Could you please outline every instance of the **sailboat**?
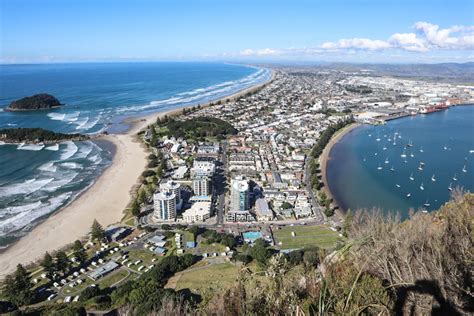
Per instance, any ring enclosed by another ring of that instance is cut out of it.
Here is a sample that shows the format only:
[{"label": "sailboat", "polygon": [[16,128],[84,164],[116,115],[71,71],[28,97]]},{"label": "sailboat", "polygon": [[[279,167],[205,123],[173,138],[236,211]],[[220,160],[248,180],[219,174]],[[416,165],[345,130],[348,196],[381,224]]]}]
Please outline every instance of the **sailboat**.
[{"label": "sailboat", "polygon": [[412,197],[411,196],[411,193],[409,193],[405,196],[408,198]]},{"label": "sailboat", "polygon": [[386,164],[390,163],[389,162],[388,158],[386,158],[384,163]]},{"label": "sailboat", "polygon": [[453,181],[457,181],[458,179],[457,180],[457,175],[455,172],[455,174],[452,178]]},{"label": "sailboat", "polygon": [[430,207],[430,203],[428,202],[428,198],[425,203],[424,202],[423,206],[428,207]]},{"label": "sailboat", "polygon": [[467,172],[466,165],[464,165],[462,171],[462,172],[466,173]]},{"label": "sailboat", "polygon": [[412,151],[410,154],[410,157],[414,157],[414,155]]},{"label": "sailboat", "polygon": [[407,145],[407,147],[412,147],[413,145],[412,141],[410,139]]},{"label": "sailboat", "polygon": [[372,137],[372,134],[369,133],[368,136],[371,137]]},{"label": "sailboat", "polygon": [[448,149],[447,145],[444,145],[443,149],[446,150]]},{"label": "sailboat", "polygon": [[409,178],[409,179],[413,181],[414,179],[413,174],[412,172]]},{"label": "sailboat", "polygon": [[378,170],[382,170],[383,168],[379,163],[379,166],[377,168]]},{"label": "sailboat", "polygon": [[404,158],[406,157],[406,153],[404,148],[402,155],[401,153],[401,157]]},{"label": "sailboat", "polygon": [[390,171],[394,172],[395,170],[392,164],[392,168],[391,166]]},{"label": "sailboat", "polygon": [[381,142],[379,141],[382,139],[378,138],[376,140],[377,142]]},{"label": "sailboat", "polygon": [[423,166],[420,164],[418,168],[419,171],[422,171],[423,170]]},{"label": "sailboat", "polygon": [[424,152],[423,147],[422,145],[419,151],[422,153]]},{"label": "sailboat", "polygon": [[436,179],[434,173],[431,178],[431,181],[436,182]]},{"label": "sailboat", "polygon": [[386,149],[387,151],[387,147],[385,145],[382,149],[385,151]]},{"label": "sailboat", "polygon": [[448,188],[449,191],[452,191],[452,184],[451,182]]},{"label": "sailboat", "polygon": [[420,190],[422,190],[423,192],[424,188],[423,181],[420,186]]},{"label": "sailboat", "polygon": [[398,184],[396,184],[396,187],[398,188],[402,187]]}]

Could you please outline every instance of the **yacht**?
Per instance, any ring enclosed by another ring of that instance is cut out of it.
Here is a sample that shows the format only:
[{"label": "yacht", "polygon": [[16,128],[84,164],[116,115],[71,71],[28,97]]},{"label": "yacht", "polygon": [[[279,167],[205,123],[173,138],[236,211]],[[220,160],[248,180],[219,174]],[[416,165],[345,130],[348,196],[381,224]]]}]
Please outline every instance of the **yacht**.
[{"label": "yacht", "polygon": [[408,198],[412,197],[411,196],[411,193],[409,193],[405,196]]},{"label": "yacht", "polygon": [[394,172],[395,170],[393,166],[390,168],[390,171]]},{"label": "yacht", "polygon": [[445,150],[449,149],[448,148],[446,144],[443,148]]},{"label": "yacht", "polygon": [[388,158],[386,158],[384,163],[386,164],[390,163],[389,162]]},{"label": "yacht", "polygon": [[382,139],[378,138],[376,140],[377,142],[381,142],[379,141]]},{"label": "yacht", "polygon": [[404,158],[406,157],[406,153],[404,148],[402,155],[401,153],[401,157]]},{"label": "yacht", "polygon": [[410,154],[410,157],[414,157],[414,155],[412,151]]},{"label": "yacht", "polygon": [[402,187],[398,184],[396,184],[396,187],[398,188]]},{"label": "yacht", "polygon": [[387,148],[385,145],[383,148],[384,151],[388,149]]},{"label": "yacht", "polygon": [[379,167],[378,165],[377,170],[382,170],[383,168],[379,163]]},{"label": "yacht", "polygon": [[414,179],[413,174],[412,172],[409,178],[412,182]]}]

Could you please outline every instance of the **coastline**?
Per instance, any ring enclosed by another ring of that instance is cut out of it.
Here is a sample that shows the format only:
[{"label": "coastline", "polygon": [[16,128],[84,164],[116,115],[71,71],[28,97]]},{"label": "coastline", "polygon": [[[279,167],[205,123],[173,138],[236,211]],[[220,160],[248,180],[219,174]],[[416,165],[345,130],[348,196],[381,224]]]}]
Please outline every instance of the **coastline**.
[{"label": "coastline", "polygon": [[[137,133],[154,123],[158,117],[182,115],[182,109],[197,106],[197,103],[128,119],[123,122],[130,126],[125,133],[104,135],[96,138],[111,142],[116,149],[111,163],[89,188],[77,197],[68,205],[57,211],[24,236],[0,253],[0,279],[13,271],[19,263],[27,265],[40,259],[46,251],[51,253],[64,247],[78,239],[85,238],[95,218],[103,227],[120,222],[124,216],[124,211],[130,203],[140,179],[141,174],[146,167],[148,153],[146,148]],[[273,81],[275,77],[275,71],[269,69],[271,76],[268,80],[226,96],[200,104],[201,108],[209,107],[219,101],[234,100],[243,96],[248,93],[254,93]]]},{"label": "coastline", "polygon": [[327,169],[328,163],[331,158],[330,156],[332,148],[335,144],[339,142],[343,137],[362,125],[363,124],[357,123],[353,123],[338,131],[330,140],[328,144],[325,147],[319,159],[321,173],[321,177],[323,184],[323,189],[327,196],[333,200],[332,204],[336,206],[338,211],[342,214],[345,214],[345,210],[343,210],[339,207],[339,203],[334,198],[330,190],[328,185],[327,174]]}]

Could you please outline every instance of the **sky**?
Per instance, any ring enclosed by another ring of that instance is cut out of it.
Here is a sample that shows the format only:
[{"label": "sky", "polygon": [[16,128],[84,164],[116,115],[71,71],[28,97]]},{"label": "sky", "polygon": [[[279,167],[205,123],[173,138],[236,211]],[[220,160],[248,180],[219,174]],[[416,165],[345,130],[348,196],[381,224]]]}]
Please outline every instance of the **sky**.
[{"label": "sky", "polygon": [[397,0],[307,0],[73,0],[0,0],[0,63],[38,63],[61,62],[116,61],[179,61],[184,60],[225,61],[249,61],[270,62],[281,61],[426,63],[474,61],[474,0]]}]

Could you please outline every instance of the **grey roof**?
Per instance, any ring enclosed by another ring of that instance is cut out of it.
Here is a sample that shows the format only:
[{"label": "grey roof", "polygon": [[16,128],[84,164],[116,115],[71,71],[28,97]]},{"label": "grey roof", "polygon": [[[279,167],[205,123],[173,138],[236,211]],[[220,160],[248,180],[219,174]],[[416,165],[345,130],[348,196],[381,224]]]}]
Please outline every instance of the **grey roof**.
[{"label": "grey roof", "polygon": [[94,280],[96,280],[114,270],[119,266],[115,261],[110,261],[105,264],[97,268],[90,273],[89,276],[91,278]]}]

